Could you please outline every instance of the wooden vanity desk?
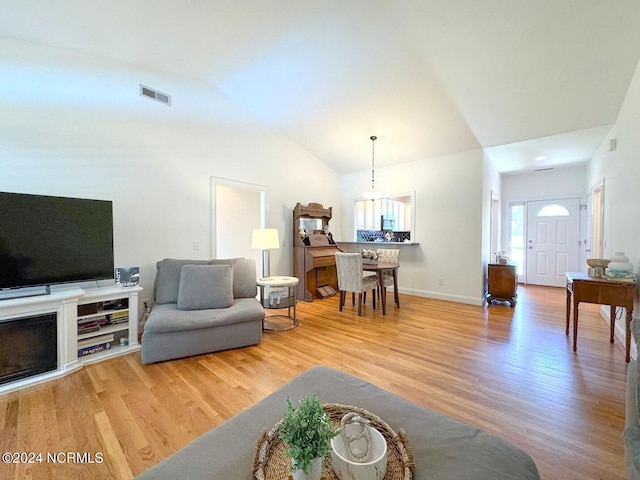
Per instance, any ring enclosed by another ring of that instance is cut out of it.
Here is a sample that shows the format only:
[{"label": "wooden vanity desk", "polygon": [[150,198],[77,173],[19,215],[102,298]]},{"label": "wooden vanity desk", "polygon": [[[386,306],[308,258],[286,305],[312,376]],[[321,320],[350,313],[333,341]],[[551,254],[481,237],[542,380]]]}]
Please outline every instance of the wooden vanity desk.
[{"label": "wooden vanity desk", "polygon": [[321,204],[311,203],[305,206],[298,203],[293,211],[293,224],[294,276],[300,279],[297,289],[297,299],[310,301],[314,298],[323,298],[333,295],[337,290],[337,275],[335,263],[335,252],[342,252],[325,233],[332,215],[332,207],[324,208]]},{"label": "wooden vanity desk", "polygon": [[636,289],[636,283],[611,281],[601,278],[591,278],[586,273],[566,272],[567,285],[566,314],[566,335],[569,335],[571,304],[573,303],[574,310],[573,319],[573,351],[577,351],[577,339],[579,312],[579,303],[581,302],[610,305],[610,342],[614,343],[615,321],[615,308],[618,306],[626,308],[625,349],[625,361],[630,362],[630,342],[631,338],[630,325],[632,318],[634,298]]}]

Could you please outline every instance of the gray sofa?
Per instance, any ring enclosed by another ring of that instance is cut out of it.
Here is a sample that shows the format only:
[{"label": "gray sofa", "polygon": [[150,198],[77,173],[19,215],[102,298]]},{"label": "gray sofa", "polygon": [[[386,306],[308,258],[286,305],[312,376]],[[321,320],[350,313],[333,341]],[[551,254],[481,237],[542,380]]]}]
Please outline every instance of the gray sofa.
[{"label": "gray sofa", "polygon": [[540,480],[537,467],[529,455],[509,442],[436,412],[429,410],[346,373],[327,367],[320,366],[311,368],[253,406],[206,433],[138,476],[137,480],[190,479],[220,479],[253,480],[252,466],[259,434],[263,428],[270,430],[286,411],[286,397],[296,401],[309,392],[316,393],[323,403],[335,403],[358,406],[382,418],[393,430],[404,429],[415,459],[415,480]]},{"label": "gray sofa", "polygon": [[[625,460],[628,480],[640,480],[640,402],[638,375],[640,375],[637,359],[633,359],[628,364],[626,389],[625,420],[625,425],[623,436],[625,451]],[[640,323],[636,317],[631,323],[631,330],[637,346],[640,338]]]},{"label": "gray sofa", "polygon": [[261,340],[264,315],[264,309],[257,300],[256,265],[254,260],[241,258],[237,259],[217,259],[208,261],[165,259],[158,262],[154,290],[154,304],[144,327],[142,338],[142,363],[149,363],[258,344]]}]

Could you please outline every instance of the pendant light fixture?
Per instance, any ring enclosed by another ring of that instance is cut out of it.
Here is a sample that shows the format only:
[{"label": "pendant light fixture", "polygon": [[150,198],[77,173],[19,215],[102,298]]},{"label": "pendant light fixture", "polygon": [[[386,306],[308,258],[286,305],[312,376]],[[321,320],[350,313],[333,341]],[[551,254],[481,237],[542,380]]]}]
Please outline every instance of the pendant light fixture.
[{"label": "pendant light fixture", "polygon": [[375,190],[375,142],[378,138],[375,136],[371,136],[370,138],[372,142],[372,151],[371,174],[371,191],[367,191],[362,194],[367,199],[374,201],[374,200],[382,198],[383,194]]}]

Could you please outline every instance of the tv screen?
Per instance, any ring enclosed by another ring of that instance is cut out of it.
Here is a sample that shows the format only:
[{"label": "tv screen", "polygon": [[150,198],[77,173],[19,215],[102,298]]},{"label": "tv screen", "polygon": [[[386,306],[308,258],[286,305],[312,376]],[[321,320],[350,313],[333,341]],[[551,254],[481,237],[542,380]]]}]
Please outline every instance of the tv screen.
[{"label": "tv screen", "polygon": [[114,278],[112,201],[108,201],[0,192],[0,289]]}]

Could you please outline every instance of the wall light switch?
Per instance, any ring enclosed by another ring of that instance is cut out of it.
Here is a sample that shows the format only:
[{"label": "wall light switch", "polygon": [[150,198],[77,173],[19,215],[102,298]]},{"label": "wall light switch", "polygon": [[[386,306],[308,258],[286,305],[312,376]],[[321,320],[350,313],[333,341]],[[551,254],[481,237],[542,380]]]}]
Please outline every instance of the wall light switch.
[{"label": "wall light switch", "polygon": [[200,246],[199,241],[194,241],[193,244],[193,250],[199,250]]}]

